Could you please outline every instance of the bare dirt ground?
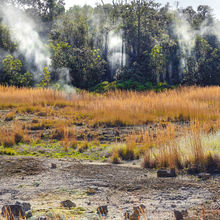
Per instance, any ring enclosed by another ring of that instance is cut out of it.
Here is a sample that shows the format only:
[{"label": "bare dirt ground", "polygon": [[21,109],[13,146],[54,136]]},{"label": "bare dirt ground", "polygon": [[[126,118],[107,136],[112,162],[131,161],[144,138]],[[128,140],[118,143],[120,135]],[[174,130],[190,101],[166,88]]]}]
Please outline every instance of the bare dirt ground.
[{"label": "bare dirt ground", "polygon": [[[202,180],[194,176],[188,176],[184,174],[179,175],[175,178],[157,178],[156,171],[142,169],[139,163],[115,165],[106,163],[89,163],[74,159],[26,158],[28,157],[14,157],[0,156],[0,208],[4,205],[9,204],[13,204],[17,201],[30,203],[32,207],[32,219],[36,219],[40,216],[46,216],[50,217],[56,215],[66,219],[75,216],[75,219],[124,219],[124,213],[127,211],[132,213],[133,207],[138,206],[143,204],[146,207],[143,219],[175,219],[174,210],[187,210],[188,214],[184,219],[220,219],[220,176],[213,176],[208,180]],[[108,215],[104,217],[97,216],[97,207],[107,204],[108,210]],[[61,207],[60,202],[66,200],[70,200],[76,204],[76,208],[66,209]],[[51,163],[56,164],[56,169],[51,169]]]}]

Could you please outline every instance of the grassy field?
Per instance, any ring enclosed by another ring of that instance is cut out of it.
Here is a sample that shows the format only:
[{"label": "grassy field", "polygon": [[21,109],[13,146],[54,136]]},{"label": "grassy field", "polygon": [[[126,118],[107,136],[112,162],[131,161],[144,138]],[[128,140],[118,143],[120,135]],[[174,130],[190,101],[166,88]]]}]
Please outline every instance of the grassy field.
[{"label": "grassy field", "polygon": [[[33,88],[35,89],[24,88],[4,87],[0,86],[0,154],[43,156],[63,156],[80,157],[84,159],[108,159],[115,163],[119,163],[123,160],[132,160],[140,158],[144,158],[143,166],[151,168],[162,167],[179,168],[194,167],[199,170],[210,171],[220,168],[220,137],[219,133],[220,125],[220,87],[184,87],[159,93],[153,92],[115,91],[100,95],[85,92],[69,94],[48,89]],[[100,134],[100,130],[113,133],[111,140]],[[121,137],[122,128],[129,127],[129,131]],[[35,150],[40,146],[45,146],[44,150]],[[143,129],[136,130],[139,125]],[[100,153],[104,148],[105,154]]]}]

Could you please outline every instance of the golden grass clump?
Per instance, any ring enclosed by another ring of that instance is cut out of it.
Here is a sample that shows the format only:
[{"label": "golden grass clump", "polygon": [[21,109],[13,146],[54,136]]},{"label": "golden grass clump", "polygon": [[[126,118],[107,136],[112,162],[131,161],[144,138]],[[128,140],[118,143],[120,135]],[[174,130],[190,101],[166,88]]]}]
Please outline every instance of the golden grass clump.
[{"label": "golden grass clump", "polygon": [[22,142],[25,143],[30,143],[30,137],[27,132],[22,125],[18,123],[14,123],[11,127],[3,126],[5,127],[0,128],[0,143],[3,147],[7,148],[12,147]]},{"label": "golden grass clump", "polygon": [[[217,134],[204,133],[204,132],[197,122],[196,126],[194,121],[189,129],[180,137],[170,139],[170,143],[166,142],[160,145],[157,145],[158,141],[156,139],[151,148],[146,148],[143,165],[146,168],[163,168],[165,167],[181,169],[184,168],[193,168],[199,171],[209,172],[213,172],[220,168],[220,156],[219,147],[208,145],[210,144],[204,141],[211,135],[215,135],[220,136]],[[219,144],[220,142],[215,144]]]},{"label": "golden grass clump", "polygon": [[61,124],[56,128],[54,129],[52,134],[51,139],[55,139],[60,141],[62,146],[63,146],[65,151],[68,152],[68,149],[71,148],[76,149],[78,144],[78,142],[76,136],[76,132],[75,128],[67,127],[63,124]]},{"label": "golden grass clump", "polygon": [[169,123],[164,126],[164,124],[153,129],[145,131],[140,134],[132,134],[127,140],[126,145],[118,148],[116,152],[114,148],[112,158],[117,158],[117,153],[122,160],[132,160],[143,155],[143,167],[148,168],[174,168],[178,169],[189,168],[195,168],[199,171],[212,172],[220,168],[220,133],[208,132],[203,128],[207,126],[202,123],[194,120],[190,125],[182,126],[181,131],[178,125],[175,126]]},{"label": "golden grass clump", "polygon": [[122,160],[126,160],[128,161],[132,160],[137,159],[137,155],[135,155],[136,143],[135,136],[133,135],[131,136],[126,139],[126,143],[125,146],[120,147],[118,151],[119,155]]},{"label": "golden grass clump", "polygon": [[7,128],[3,128],[5,127],[1,128],[0,129],[0,143],[3,147],[7,148],[11,147],[15,145],[15,138],[12,131]]},{"label": "golden grass clump", "polygon": [[[59,116],[73,115],[79,113],[87,118],[89,124],[94,125],[120,126],[131,125],[140,125],[152,122],[177,121],[192,121],[192,120],[217,122],[216,123],[219,127],[220,115],[219,109],[220,103],[220,87],[216,86],[210,87],[185,87],[158,93],[152,91],[148,92],[121,91],[114,91],[100,95],[83,92],[79,94],[75,94],[69,97],[63,92],[55,92],[51,89],[31,88],[20,88],[0,86],[0,108],[18,108],[18,111],[30,113],[43,112],[48,115],[55,114]],[[68,108],[68,113],[63,109]]]},{"label": "golden grass clump", "polygon": [[111,159],[111,163],[116,164],[120,164],[121,160],[120,159],[119,153],[117,148],[114,148],[112,152],[112,155],[110,161]]}]

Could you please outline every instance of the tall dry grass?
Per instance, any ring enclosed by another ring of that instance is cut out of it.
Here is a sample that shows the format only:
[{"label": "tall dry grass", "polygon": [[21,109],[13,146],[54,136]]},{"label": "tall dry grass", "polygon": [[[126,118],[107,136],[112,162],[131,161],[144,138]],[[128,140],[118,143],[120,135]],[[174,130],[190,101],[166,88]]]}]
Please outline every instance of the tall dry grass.
[{"label": "tall dry grass", "polygon": [[21,142],[26,143],[30,143],[31,139],[31,138],[27,131],[23,126],[22,124],[15,122],[9,127],[8,126],[4,126],[0,128],[0,145],[6,148],[8,147],[12,147],[17,144]]},{"label": "tall dry grass", "polygon": [[191,120],[208,121],[214,121],[219,123],[220,119],[220,87],[207,87],[203,88],[197,87],[186,87],[173,90],[169,90],[161,93],[151,92],[146,92],[116,91],[107,93],[103,95],[92,94],[84,92],[78,95],[69,96],[62,92],[56,92],[49,89],[31,88],[33,89],[24,88],[6,87],[0,86],[0,108],[14,107],[19,106],[28,106],[29,108],[32,106],[53,106],[60,108],[60,112],[64,115],[72,114],[80,112],[85,115],[89,116],[89,122],[92,124],[104,124],[116,126],[125,125],[131,125],[144,124],[149,122],[162,121],[187,121]]},{"label": "tall dry grass", "polygon": [[[188,161],[199,164],[195,161],[207,161],[208,154],[204,152],[201,141],[201,132],[209,133],[213,133],[220,129],[220,87],[185,87],[167,91],[160,93],[153,92],[115,91],[104,94],[92,94],[84,91],[78,94],[69,95],[64,92],[59,92],[49,89],[4,87],[0,85],[0,109],[8,108],[12,108],[16,114],[34,114],[38,119],[39,123],[29,123],[25,128],[36,129],[52,128],[56,129],[52,135],[57,136],[61,135],[60,140],[63,144],[66,151],[72,142],[74,147],[78,144],[75,136],[71,142],[69,135],[71,133],[68,127],[72,127],[73,123],[78,123],[96,126],[102,125],[109,126],[138,125],[147,124],[150,122],[155,123],[159,122],[160,126],[155,130],[145,132],[140,141],[136,141],[132,138],[128,138],[126,142],[125,147],[115,150],[113,159],[119,156],[123,159],[133,159],[145,152],[145,156],[146,164],[162,167],[162,166],[177,167],[185,166]],[[174,140],[180,136],[189,136],[189,149],[187,153],[183,153],[183,148],[179,147]],[[10,132],[4,130],[0,139],[4,140],[5,137],[10,137]],[[173,121],[179,123],[179,127],[172,124]],[[57,121],[63,122],[61,127]],[[138,148],[135,146],[137,142]],[[212,155],[213,159],[216,156]],[[185,157],[189,155],[192,157]]]},{"label": "tall dry grass", "polygon": [[136,148],[142,147],[142,151],[144,152],[144,160],[143,165],[147,168],[159,168],[164,167],[175,168],[179,169],[192,167],[197,169],[199,171],[204,171],[213,172],[220,169],[220,136],[219,131],[216,133],[211,133],[204,129],[203,123],[196,121],[191,122],[189,127],[186,127],[181,135],[176,135],[176,127],[171,124],[165,128],[159,128],[158,131],[149,133],[149,132],[143,133],[142,142],[136,142]]}]

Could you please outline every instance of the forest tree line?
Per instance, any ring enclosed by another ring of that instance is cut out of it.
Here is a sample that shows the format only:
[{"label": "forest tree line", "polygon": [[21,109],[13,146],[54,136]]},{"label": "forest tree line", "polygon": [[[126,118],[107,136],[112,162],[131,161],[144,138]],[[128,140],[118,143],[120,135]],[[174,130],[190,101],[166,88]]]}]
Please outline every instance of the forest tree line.
[{"label": "forest tree line", "polygon": [[[75,87],[89,90],[110,84],[119,88],[132,88],[141,90],[148,89],[155,85],[176,85],[180,84],[187,85],[220,85],[220,25],[218,20],[214,17],[212,9],[206,5],[201,5],[195,10],[190,6],[186,8],[171,8],[169,4],[163,6],[151,0],[114,1],[110,4],[104,4],[103,0],[94,8],[87,5],[83,7],[75,6],[66,11],[64,0],[1,0],[5,3],[1,5],[0,16],[0,84],[19,86],[17,87],[39,85],[48,86],[61,81]],[[12,27],[5,22],[4,7],[13,7],[25,14],[37,23],[39,37],[48,51],[50,62],[39,70],[38,66],[23,54],[19,46],[19,41],[14,38],[11,31]]]}]

